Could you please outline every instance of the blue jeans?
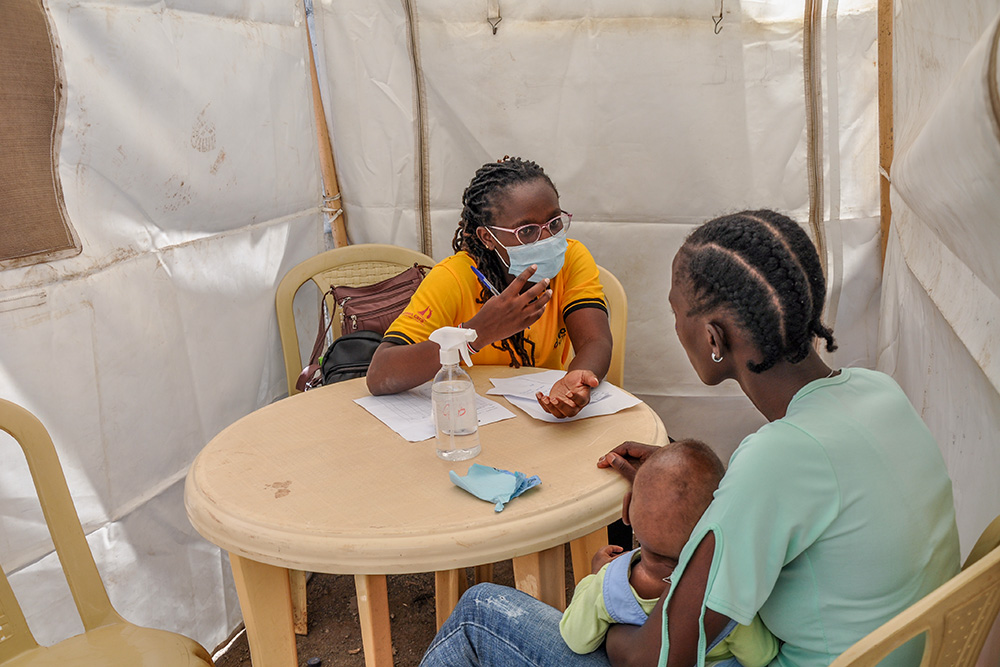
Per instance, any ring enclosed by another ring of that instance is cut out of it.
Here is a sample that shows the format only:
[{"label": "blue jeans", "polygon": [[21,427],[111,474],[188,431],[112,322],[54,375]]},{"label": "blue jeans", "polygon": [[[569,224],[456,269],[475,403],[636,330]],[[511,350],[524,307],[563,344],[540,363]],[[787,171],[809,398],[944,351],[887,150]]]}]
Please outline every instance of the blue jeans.
[{"label": "blue jeans", "polygon": [[[514,589],[489,583],[483,583],[470,588],[463,596],[432,642],[421,662],[420,667],[459,667],[464,665],[490,667],[549,667],[553,665],[569,665],[583,667],[606,667],[610,665],[603,647],[592,653],[584,655],[576,654],[567,647],[559,632],[560,612],[530,596]],[[735,625],[734,621],[711,643],[710,648],[728,634]],[[734,660],[723,665],[740,665]]]},{"label": "blue jeans", "polygon": [[421,667],[460,667],[465,665],[491,667],[549,667],[553,665],[571,665],[583,667],[610,666],[603,648],[591,654],[577,655],[567,647],[559,632],[560,612],[530,596],[515,589],[488,583],[473,586],[464,594],[453,612],[443,625],[420,663]]}]

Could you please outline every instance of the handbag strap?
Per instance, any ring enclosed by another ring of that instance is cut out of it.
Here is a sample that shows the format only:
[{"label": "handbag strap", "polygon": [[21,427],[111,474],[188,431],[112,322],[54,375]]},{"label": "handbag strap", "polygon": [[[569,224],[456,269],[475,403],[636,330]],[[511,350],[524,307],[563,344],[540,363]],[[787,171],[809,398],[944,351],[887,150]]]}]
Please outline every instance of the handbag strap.
[{"label": "handbag strap", "polygon": [[332,315],[327,323],[326,310],[326,295],[333,295],[335,288],[331,286],[321,297],[318,325],[318,331],[308,363],[301,372],[296,382],[296,387],[300,392],[312,387],[310,383],[316,372],[320,369],[319,358],[328,332],[332,326]]},{"label": "handbag strap", "polygon": [[326,318],[326,299],[327,295],[333,295],[335,287],[332,287],[324,293],[321,298],[318,331],[310,357],[309,366],[318,363],[319,357],[322,351],[324,345],[327,332],[331,329],[333,320],[332,313],[330,318]]}]

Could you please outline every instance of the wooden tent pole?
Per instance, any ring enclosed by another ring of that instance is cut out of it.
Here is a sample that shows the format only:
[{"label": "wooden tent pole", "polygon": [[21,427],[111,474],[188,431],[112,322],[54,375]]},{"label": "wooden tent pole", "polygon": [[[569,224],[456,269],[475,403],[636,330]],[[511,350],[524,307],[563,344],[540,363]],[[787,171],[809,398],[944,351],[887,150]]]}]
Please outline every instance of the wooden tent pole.
[{"label": "wooden tent pole", "polygon": [[892,41],[894,0],[879,0],[877,8],[878,38],[877,52],[878,82],[878,115],[880,187],[881,254],[883,269],[885,262],[885,258],[891,219],[889,174],[893,158],[893,90],[892,83],[893,61],[893,50]]},{"label": "wooden tent pole", "polygon": [[806,129],[807,135],[807,176],[809,192],[809,223],[824,275],[829,276],[828,247],[824,216],[823,127],[822,100],[822,58],[820,54],[820,42],[822,15],[822,0],[807,0],[804,4],[803,39],[803,73]]},{"label": "wooden tent pole", "polygon": [[343,210],[343,205],[335,165],[332,145],[322,100],[312,41],[307,22],[306,31],[312,87],[312,98],[323,181],[324,197],[324,211],[329,218],[335,248],[342,247],[350,244],[346,228],[346,214]]}]

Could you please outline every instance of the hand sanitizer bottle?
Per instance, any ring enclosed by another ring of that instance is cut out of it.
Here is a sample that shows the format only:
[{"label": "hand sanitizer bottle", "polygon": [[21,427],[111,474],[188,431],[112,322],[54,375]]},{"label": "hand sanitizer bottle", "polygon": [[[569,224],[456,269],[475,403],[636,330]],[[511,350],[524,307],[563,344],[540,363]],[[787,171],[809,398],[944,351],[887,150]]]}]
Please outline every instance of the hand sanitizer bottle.
[{"label": "hand sanitizer bottle", "polygon": [[475,330],[455,327],[443,327],[433,332],[429,338],[440,346],[441,369],[436,375],[432,384],[432,406],[436,432],[437,455],[442,459],[450,461],[460,461],[476,457],[481,451],[478,434],[478,421],[476,407],[476,395],[471,377],[459,366],[460,355],[468,365],[472,365],[467,346],[478,337]]}]

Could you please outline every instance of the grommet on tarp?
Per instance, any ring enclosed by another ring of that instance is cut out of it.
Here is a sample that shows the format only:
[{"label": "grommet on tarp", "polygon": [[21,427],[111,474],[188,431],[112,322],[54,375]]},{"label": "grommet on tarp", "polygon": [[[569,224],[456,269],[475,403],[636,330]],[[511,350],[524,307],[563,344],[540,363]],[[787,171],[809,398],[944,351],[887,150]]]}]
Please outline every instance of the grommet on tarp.
[{"label": "grommet on tarp", "polygon": [[487,21],[492,28],[493,35],[496,35],[499,23],[502,19],[499,8],[499,0],[488,0],[487,12],[488,11]]}]

